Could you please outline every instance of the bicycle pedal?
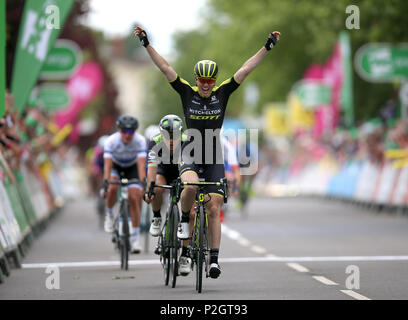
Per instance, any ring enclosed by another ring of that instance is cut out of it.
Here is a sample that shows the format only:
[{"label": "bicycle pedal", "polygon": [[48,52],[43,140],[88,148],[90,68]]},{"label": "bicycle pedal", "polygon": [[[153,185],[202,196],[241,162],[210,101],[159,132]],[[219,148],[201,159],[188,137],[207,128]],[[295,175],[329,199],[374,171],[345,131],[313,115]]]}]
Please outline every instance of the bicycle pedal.
[{"label": "bicycle pedal", "polygon": [[162,247],[156,247],[154,251],[154,252],[156,255],[160,255],[162,251],[161,248]]}]

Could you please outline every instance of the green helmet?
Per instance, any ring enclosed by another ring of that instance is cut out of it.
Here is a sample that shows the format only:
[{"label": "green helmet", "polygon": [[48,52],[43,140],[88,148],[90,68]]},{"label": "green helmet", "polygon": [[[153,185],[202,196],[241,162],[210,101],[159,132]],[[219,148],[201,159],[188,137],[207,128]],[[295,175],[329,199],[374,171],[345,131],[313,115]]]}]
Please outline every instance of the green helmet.
[{"label": "green helmet", "polygon": [[197,77],[204,78],[216,78],[218,72],[218,68],[217,64],[213,61],[209,60],[202,60],[198,62],[197,62],[194,68],[194,74],[197,79]]},{"label": "green helmet", "polygon": [[176,115],[169,114],[169,115],[164,116],[160,121],[159,127],[162,137],[170,137],[170,139],[172,139],[174,134],[178,134],[181,135],[183,128],[183,124],[181,118]]}]

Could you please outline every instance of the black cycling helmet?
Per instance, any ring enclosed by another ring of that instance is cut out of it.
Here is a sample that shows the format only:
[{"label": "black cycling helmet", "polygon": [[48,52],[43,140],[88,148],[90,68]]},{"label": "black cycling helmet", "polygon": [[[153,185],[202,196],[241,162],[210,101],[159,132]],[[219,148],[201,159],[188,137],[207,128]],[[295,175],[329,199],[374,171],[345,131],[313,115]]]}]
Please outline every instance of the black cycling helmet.
[{"label": "black cycling helmet", "polygon": [[131,129],[136,131],[138,128],[139,124],[137,119],[133,117],[128,115],[124,115],[119,117],[116,122],[117,127],[121,130],[126,129]]},{"label": "black cycling helmet", "polygon": [[213,61],[209,60],[202,60],[198,62],[197,62],[194,68],[194,74],[196,78],[216,78],[218,72],[218,68],[217,64]]},{"label": "black cycling helmet", "polygon": [[181,137],[181,133],[183,129],[183,123],[180,117],[179,116],[170,114],[165,116],[160,120],[159,127],[162,137],[168,137],[172,138],[174,133],[175,135],[179,134]]}]

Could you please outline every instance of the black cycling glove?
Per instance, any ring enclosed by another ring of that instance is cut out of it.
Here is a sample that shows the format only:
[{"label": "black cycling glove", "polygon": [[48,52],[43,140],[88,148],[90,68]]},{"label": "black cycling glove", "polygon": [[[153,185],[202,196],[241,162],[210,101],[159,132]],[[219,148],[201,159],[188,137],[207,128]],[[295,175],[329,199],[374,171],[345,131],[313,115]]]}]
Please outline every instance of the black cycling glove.
[{"label": "black cycling glove", "polygon": [[271,38],[268,37],[267,41],[265,45],[266,50],[270,50],[277,44],[277,40],[274,34],[272,33],[269,34],[273,37]]},{"label": "black cycling glove", "polygon": [[[149,44],[149,40],[148,42],[147,34],[145,30],[142,30],[139,34],[138,36],[141,43],[146,49]],[[142,31],[145,35],[143,37],[142,33]]]}]

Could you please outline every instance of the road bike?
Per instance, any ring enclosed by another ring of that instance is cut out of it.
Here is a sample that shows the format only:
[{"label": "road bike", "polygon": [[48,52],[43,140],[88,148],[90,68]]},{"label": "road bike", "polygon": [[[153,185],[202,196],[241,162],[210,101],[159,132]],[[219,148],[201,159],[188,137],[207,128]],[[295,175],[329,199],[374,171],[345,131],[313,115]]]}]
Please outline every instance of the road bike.
[{"label": "road bike", "polygon": [[107,184],[115,184],[120,186],[119,195],[119,213],[115,215],[114,220],[114,231],[112,235],[112,240],[116,245],[120,253],[121,269],[128,270],[129,255],[130,249],[130,232],[129,228],[130,218],[130,211],[128,195],[128,185],[133,184],[138,184],[142,182],[138,179],[130,179],[122,178],[119,180],[109,180]]},{"label": "road bike", "polygon": [[205,207],[205,204],[211,200],[211,195],[207,194],[205,190],[206,187],[214,185],[223,188],[224,196],[224,203],[227,203],[228,195],[228,184],[226,179],[222,179],[221,182],[198,182],[192,183],[183,181],[182,186],[197,186],[198,190],[196,194],[196,199],[195,214],[192,235],[190,239],[189,251],[192,262],[192,269],[196,268],[196,289],[200,294],[202,291],[202,287],[203,271],[205,270],[206,277],[209,278],[209,252],[210,254],[208,231],[208,218]]},{"label": "road bike", "polygon": [[150,186],[148,193],[149,199],[154,193],[154,188],[161,188],[170,190],[169,197],[169,203],[168,208],[166,211],[166,217],[160,233],[155,251],[155,253],[160,255],[160,261],[163,268],[165,286],[167,286],[171,280],[172,289],[176,286],[176,282],[178,273],[179,250],[181,246],[181,243],[177,236],[177,230],[180,218],[179,209],[177,204],[179,200],[182,187],[180,178],[173,181],[170,185],[156,185],[153,180]]}]

